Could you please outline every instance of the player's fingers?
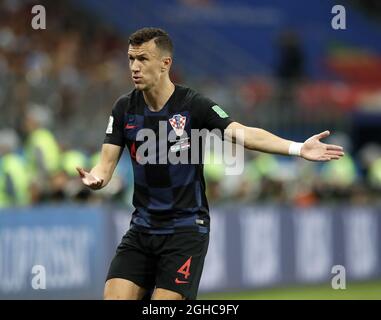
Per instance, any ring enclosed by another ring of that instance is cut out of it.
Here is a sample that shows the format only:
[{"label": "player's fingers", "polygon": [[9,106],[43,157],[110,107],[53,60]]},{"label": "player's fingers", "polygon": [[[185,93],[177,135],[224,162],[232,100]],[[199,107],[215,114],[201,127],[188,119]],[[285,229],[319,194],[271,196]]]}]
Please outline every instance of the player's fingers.
[{"label": "player's fingers", "polygon": [[327,153],[329,156],[344,156],[344,152],[340,151],[328,150]]},{"label": "player's fingers", "polygon": [[320,161],[324,161],[337,160],[341,159],[341,156],[335,155],[326,154],[322,156],[317,160]]},{"label": "player's fingers", "polygon": [[81,178],[84,178],[86,173],[82,168],[78,167],[76,167],[76,169],[78,172]]},{"label": "player's fingers", "polygon": [[330,135],[330,131],[326,130],[326,131],[320,133],[316,135],[318,139],[322,139],[328,137]]},{"label": "player's fingers", "polygon": [[97,189],[99,185],[98,182],[91,182],[87,179],[85,178],[83,179],[82,180],[84,185],[92,189]]},{"label": "player's fingers", "polygon": [[327,145],[327,150],[334,150],[343,151],[343,147],[335,145]]},{"label": "player's fingers", "polygon": [[89,185],[89,186],[94,189],[98,189],[101,188],[102,185],[104,180],[102,179],[100,179],[96,177],[93,177],[97,180],[93,182]]},{"label": "player's fingers", "polygon": [[341,156],[333,155],[325,155],[320,157],[315,161],[324,162],[333,160],[337,160],[341,159]]},{"label": "player's fingers", "polygon": [[101,180],[96,183],[92,184],[92,189],[97,190],[101,188],[102,186],[103,180]]}]

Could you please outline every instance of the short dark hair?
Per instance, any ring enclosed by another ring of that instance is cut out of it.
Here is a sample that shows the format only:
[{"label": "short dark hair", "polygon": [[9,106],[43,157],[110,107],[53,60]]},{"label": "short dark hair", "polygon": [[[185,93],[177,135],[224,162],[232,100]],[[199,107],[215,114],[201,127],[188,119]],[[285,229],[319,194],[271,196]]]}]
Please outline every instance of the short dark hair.
[{"label": "short dark hair", "polygon": [[138,30],[129,36],[129,45],[140,45],[153,39],[154,39],[156,46],[160,49],[169,52],[173,56],[173,45],[172,41],[167,32],[159,28],[146,27]]}]

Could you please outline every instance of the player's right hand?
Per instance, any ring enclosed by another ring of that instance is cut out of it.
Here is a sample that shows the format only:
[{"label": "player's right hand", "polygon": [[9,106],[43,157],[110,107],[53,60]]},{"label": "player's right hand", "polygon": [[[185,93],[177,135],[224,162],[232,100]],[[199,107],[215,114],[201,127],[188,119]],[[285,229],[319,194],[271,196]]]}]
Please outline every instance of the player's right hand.
[{"label": "player's right hand", "polygon": [[94,190],[97,190],[101,188],[104,180],[99,178],[84,170],[83,168],[78,167],[76,168],[82,180],[83,184],[90,188]]}]

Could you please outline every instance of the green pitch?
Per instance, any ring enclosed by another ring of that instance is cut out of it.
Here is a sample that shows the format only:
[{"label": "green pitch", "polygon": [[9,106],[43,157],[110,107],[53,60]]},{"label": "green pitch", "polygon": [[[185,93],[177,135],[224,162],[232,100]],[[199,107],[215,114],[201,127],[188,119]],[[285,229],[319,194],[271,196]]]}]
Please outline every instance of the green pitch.
[{"label": "green pitch", "polygon": [[251,291],[220,293],[216,293],[200,294],[197,298],[201,300],[205,299],[216,300],[294,300],[357,300],[363,299],[376,300],[381,300],[381,281],[375,281],[371,282],[362,283],[354,282],[347,282],[345,290],[335,290],[331,288],[330,284],[324,285],[308,286],[290,287],[266,289]]}]

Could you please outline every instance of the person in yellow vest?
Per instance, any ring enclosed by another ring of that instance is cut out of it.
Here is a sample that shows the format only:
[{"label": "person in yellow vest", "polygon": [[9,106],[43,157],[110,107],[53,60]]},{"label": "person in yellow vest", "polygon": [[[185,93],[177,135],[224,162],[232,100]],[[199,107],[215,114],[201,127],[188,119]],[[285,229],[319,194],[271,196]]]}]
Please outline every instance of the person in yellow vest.
[{"label": "person in yellow vest", "polygon": [[206,152],[205,157],[204,171],[206,183],[206,191],[207,195],[211,202],[216,202],[222,199],[221,189],[221,181],[223,180],[225,171],[225,167],[223,163],[222,155],[218,154],[211,150],[208,151],[210,152]]},{"label": "person in yellow vest", "polygon": [[84,153],[79,150],[70,149],[62,153],[61,160],[61,167],[66,173],[69,177],[77,177],[77,173],[76,166],[81,166],[86,167],[87,161],[88,161],[87,157]]},{"label": "person in yellow vest", "polygon": [[353,200],[356,195],[360,181],[357,166],[350,154],[348,153],[337,161],[323,164],[320,171],[320,175],[322,186],[319,191],[322,201],[337,202],[343,202],[347,203]]},{"label": "person in yellow vest", "polygon": [[98,151],[94,153],[90,156],[89,162],[89,166],[91,167],[93,167],[100,161],[100,157],[101,153]]},{"label": "person in yellow vest", "polygon": [[238,176],[234,176],[229,179],[229,181],[223,182],[224,190],[224,195],[226,192],[226,187],[229,186],[233,199],[242,203],[252,202],[257,198],[261,185],[262,175],[263,173],[258,166],[257,161],[259,154],[254,152],[246,151],[245,159],[249,159],[245,163],[244,170],[243,174]]},{"label": "person in yellow vest", "polygon": [[371,163],[369,167],[368,174],[367,178],[372,187],[376,188],[377,190],[381,190],[381,157],[378,158]]},{"label": "person in yellow vest", "polygon": [[324,182],[339,188],[350,188],[356,181],[358,177],[358,173],[357,170],[356,165],[351,155],[347,154],[339,160],[334,162],[329,162],[325,163],[322,167],[321,176]]},{"label": "person in yellow vest", "polygon": [[378,194],[378,190],[381,190],[381,145],[374,143],[367,143],[360,151],[360,157],[361,163],[368,186],[372,189]]},{"label": "person in yellow vest", "polygon": [[33,196],[35,203],[48,196],[50,189],[50,180],[55,174],[59,173],[60,167],[60,147],[53,133],[48,129],[51,119],[48,109],[38,105],[31,105],[24,120],[23,127],[26,132],[25,155],[26,160],[30,177],[33,184],[35,194]]},{"label": "person in yellow vest", "polygon": [[347,203],[352,200],[356,185],[361,182],[357,165],[351,155],[352,145],[349,137],[346,133],[337,132],[334,138],[330,138],[330,143],[338,143],[344,147],[347,151],[347,153],[337,161],[331,162],[326,162],[322,164],[319,170],[319,174],[321,186],[318,186],[319,190],[319,195],[323,201],[332,202],[343,202]]},{"label": "person in yellow vest", "polygon": [[79,183],[76,177],[77,172],[75,168],[77,166],[86,166],[88,160],[86,154],[79,150],[73,149],[69,149],[62,152],[60,158],[60,170],[58,173],[51,175],[51,188],[50,201],[87,201],[91,193]]},{"label": "person in yellow vest", "polygon": [[15,131],[11,129],[4,129],[0,131],[0,208],[15,206],[25,206],[30,203],[29,182],[25,164],[21,156],[15,152],[19,144],[19,140]]}]

